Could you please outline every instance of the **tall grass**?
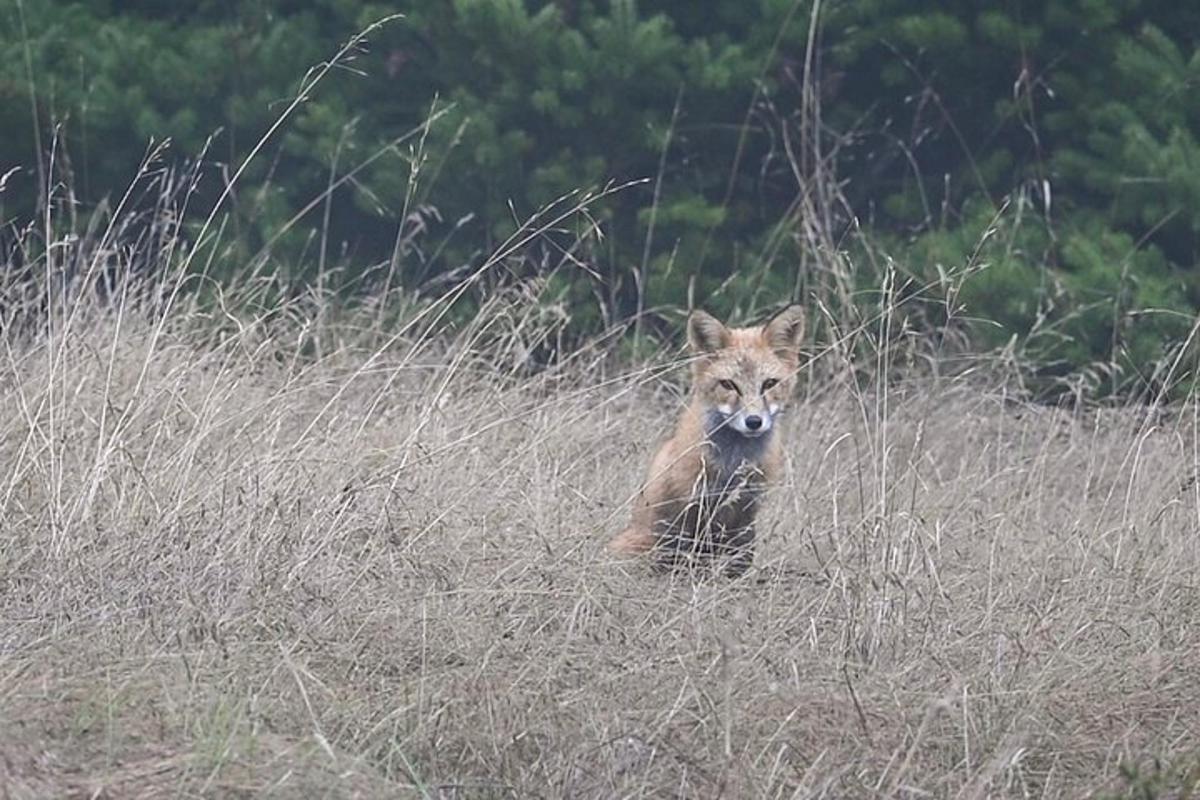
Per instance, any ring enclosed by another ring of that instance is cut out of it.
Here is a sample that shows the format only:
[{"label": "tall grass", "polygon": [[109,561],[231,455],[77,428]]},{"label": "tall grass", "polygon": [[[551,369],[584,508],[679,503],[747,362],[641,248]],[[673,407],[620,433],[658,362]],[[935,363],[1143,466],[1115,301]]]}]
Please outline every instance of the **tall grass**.
[{"label": "tall grass", "polygon": [[[496,294],[468,324],[446,322],[448,296],[414,303],[384,330],[374,308],[347,308],[312,291],[255,311],[252,303],[192,299],[183,277],[168,271],[139,278],[118,235],[54,243],[43,263],[109,279],[105,292],[59,278],[6,294],[0,398],[8,412],[0,431],[0,782],[9,796],[729,796],[1080,796],[1123,786],[1122,769],[1159,763],[1167,785],[1193,785],[1200,688],[1197,652],[1197,405],[1109,409],[1038,407],[987,373],[940,376],[896,362],[891,294],[853,335],[877,351],[865,373],[845,337],[814,345],[808,381],[787,423],[787,474],[768,507],[758,565],[740,582],[652,576],[643,566],[611,562],[601,545],[623,523],[652,441],[666,432],[682,397],[669,355],[640,368],[617,360],[602,340],[534,373],[523,356],[563,323],[528,290]],[[154,239],[165,264],[178,243],[167,234]]]}]

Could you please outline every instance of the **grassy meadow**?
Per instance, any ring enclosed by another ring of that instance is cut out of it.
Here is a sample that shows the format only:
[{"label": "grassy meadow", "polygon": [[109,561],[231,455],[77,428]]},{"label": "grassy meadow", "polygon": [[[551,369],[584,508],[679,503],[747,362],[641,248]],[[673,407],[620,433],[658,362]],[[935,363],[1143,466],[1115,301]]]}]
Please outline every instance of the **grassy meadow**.
[{"label": "grassy meadow", "polygon": [[[1200,798],[1200,399],[1195,390],[1199,175],[1194,45],[1186,5],[1017,8],[721,2],[704,16],[625,3],[421,3],[370,25],[329,57],[330,31],[361,24],[379,4],[16,4],[0,80],[8,128],[0,191],[0,800],[166,798],[907,798]],[[659,573],[604,549],[626,522],[654,447],[687,399],[686,352],[660,334],[702,301],[747,310],[800,300],[812,319],[799,390],[781,425],[787,464],[760,517],[757,561],[743,578]],[[1065,402],[1035,402],[1053,360]],[[144,147],[140,171],[127,191],[113,182]]]},{"label": "grassy meadow", "polygon": [[469,323],[450,325],[443,303],[414,304],[395,318],[380,308],[341,309],[312,294],[272,305],[201,303],[169,281],[142,295],[129,279],[104,301],[46,293],[42,312],[20,316],[16,294],[6,295],[0,393],[0,797],[416,797],[420,798],[653,797],[1182,797],[1196,785],[1200,706],[1198,405],[1059,408],[1032,404],[996,370],[889,372],[886,347],[867,381],[836,343],[814,341],[805,379],[785,422],[787,467],[767,506],[756,565],[744,579],[653,575],[645,564],[614,561],[602,545],[624,522],[655,440],[667,433],[686,390],[678,349],[634,365],[601,340],[542,370],[529,369],[524,356],[557,324],[528,296],[500,294]]}]

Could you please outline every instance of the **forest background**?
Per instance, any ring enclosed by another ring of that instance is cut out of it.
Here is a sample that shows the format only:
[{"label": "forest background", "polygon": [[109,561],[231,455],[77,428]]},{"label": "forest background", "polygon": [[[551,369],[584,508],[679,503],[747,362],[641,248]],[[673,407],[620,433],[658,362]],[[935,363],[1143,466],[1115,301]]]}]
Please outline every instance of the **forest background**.
[{"label": "forest background", "polygon": [[[152,2],[6,0],[0,6],[0,234],[10,271],[38,263],[35,244],[102,230],[118,208],[180,218],[207,276],[218,284],[263,274],[285,295],[319,284],[347,297],[390,291],[437,295],[471,274],[538,212],[564,203],[576,211],[526,237],[455,306],[464,315],[500,285],[530,285],[570,339],[629,324],[653,342],[677,333],[681,310],[694,305],[745,318],[792,298],[813,305],[818,324],[898,300],[906,315],[899,330],[969,352],[999,352],[1024,365],[1038,391],[1155,392],[1181,358],[1200,299],[1196,257],[1200,234],[1199,5],[1148,0],[1047,0],[1043,2],[716,0],[702,4],[661,0],[471,0],[394,4],[361,0]],[[553,358],[555,345],[546,343],[530,357]]]}]

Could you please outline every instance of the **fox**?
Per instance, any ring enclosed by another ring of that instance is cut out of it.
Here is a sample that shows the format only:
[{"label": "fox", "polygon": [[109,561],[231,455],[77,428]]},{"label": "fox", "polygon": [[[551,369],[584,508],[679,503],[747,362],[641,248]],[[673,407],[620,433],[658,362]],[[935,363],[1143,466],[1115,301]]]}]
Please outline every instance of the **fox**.
[{"label": "fox", "polygon": [[805,327],[804,307],[794,304],[784,308],[760,326],[733,329],[702,309],[691,312],[686,325],[692,368],[690,400],[678,418],[672,435],[660,445],[650,463],[649,474],[635,500],[630,524],[607,543],[610,551],[621,556],[649,556],[658,571],[723,564],[723,573],[732,578],[740,577],[754,564],[755,521],[765,488],[775,479],[782,465],[782,446],[777,427],[795,388]]}]

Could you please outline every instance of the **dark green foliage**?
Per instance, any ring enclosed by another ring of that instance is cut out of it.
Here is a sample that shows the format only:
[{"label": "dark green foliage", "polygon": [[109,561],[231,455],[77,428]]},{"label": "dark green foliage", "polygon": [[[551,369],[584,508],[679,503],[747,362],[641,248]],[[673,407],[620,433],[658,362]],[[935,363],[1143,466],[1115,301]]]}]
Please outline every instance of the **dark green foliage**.
[{"label": "dark green foliage", "polygon": [[[225,269],[264,249],[302,275],[333,261],[355,274],[386,272],[412,288],[437,287],[480,260],[542,207],[574,192],[638,180],[534,240],[503,272],[509,277],[551,272],[551,296],[565,300],[581,328],[690,301],[737,314],[803,294],[832,298],[837,286],[868,289],[881,283],[882,249],[919,286],[953,287],[954,311],[979,347],[1012,347],[1042,365],[1050,378],[1103,373],[1107,390],[1155,383],[1154,366],[1173,356],[1200,302],[1195,263],[1200,239],[1200,7],[1154,0],[1056,0],[994,3],[867,0],[822,5],[814,32],[811,0],[716,0],[703,6],[672,0],[448,0],[402,5],[406,16],[377,30],[322,82],[249,168],[229,201]],[[16,226],[35,218],[57,129],[55,179],[69,185],[81,210],[122,191],[152,139],[172,138],[172,158],[195,157],[209,147],[194,214],[208,211],[228,178],[299,91],[309,67],[328,59],[356,32],[397,10],[395,4],[350,0],[211,0],[200,3],[0,0],[0,174],[20,165],[0,199],[5,222]],[[355,170],[326,203],[314,202],[334,180]],[[839,275],[837,249],[847,249],[856,269]]]}]

